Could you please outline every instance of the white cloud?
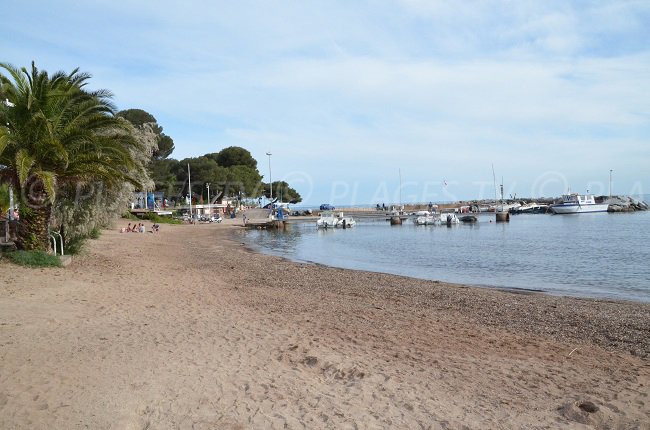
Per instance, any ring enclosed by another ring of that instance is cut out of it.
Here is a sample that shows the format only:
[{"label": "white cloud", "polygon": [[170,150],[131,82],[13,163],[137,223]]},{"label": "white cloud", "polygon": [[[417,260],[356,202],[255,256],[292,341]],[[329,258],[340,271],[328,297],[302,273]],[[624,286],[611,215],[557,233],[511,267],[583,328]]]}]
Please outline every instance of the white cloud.
[{"label": "white cloud", "polygon": [[647,144],[650,131],[650,50],[641,41],[648,40],[650,8],[646,2],[616,1],[588,5],[574,2],[470,2],[408,0],[384,3],[272,3],[253,1],[229,3],[194,1],[180,5],[173,2],[95,2],[78,5],[61,1],[61,14],[52,19],[51,10],[38,3],[11,3],[3,10],[9,29],[3,47],[4,60],[23,66],[33,59],[46,70],[81,68],[94,74],[93,85],[112,89],[121,108],[140,107],[154,114],[176,143],[176,157],[195,156],[234,144],[249,148],[261,163],[266,151],[272,150],[278,171],[308,171],[318,189],[327,190],[333,180],[363,181],[359,193],[373,194],[384,173],[398,167],[422,186],[433,177],[457,178],[457,192],[471,198],[476,188],[468,184],[488,178],[492,161],[526,190],[548,171],[561,171],[576,176],[571,182],[588,182],[613,167],[621,171],[619,179],[630,187],[640,181],[650,187],[646,171],[650,160]]}]

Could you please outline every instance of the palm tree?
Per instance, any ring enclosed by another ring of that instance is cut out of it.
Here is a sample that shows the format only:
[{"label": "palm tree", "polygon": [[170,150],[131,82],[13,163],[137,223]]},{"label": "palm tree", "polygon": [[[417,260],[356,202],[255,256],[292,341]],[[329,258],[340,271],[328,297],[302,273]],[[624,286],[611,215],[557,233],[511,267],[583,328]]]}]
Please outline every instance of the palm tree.
[{"label": "palm tree", "polygon": [[48,229],[58,186],[83,183],[99,180],[110,186],[127,181],[137,184],[135,170],[142,167],[133,160],[131,149],[139,145],[130,132],[130,126],[124,121],[114,116],[115,109],[110,102],[111,95],[107,90],[88,91],[84,88],[91,76],[76,69],[69,73],[57,72],[50,76],[47,72],[38,70],[32,62],[31,72],[24,68],[20,70],[9,64],[0,63],[0,68],[6,70],[8,77],[0,72],[0,96],[4,101],[0,106],[0,183],[7,183],[17,191],[20,204],[20,219],[17,244],[20,248],[30,250],[36,249],[47,250],[49,242]]}]

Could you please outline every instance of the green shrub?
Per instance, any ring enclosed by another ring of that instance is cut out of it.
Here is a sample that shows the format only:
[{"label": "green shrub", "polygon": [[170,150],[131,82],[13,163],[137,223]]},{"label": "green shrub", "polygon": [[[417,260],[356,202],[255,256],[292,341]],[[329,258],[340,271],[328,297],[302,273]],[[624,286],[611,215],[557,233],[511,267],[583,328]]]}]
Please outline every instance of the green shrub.
[{"label": "green shrub", "polygon": [[126,211],[128,212],[123,213],[121,217],[121,218],[131,220],[139,220],[139,218],[130,212]]},{"label": "green shrub", "polygon": [[1,254],[14,263],[22,266],[33,267],[61,267],[61,262],[58,256],[49,254],[42,251],[14,251]]},{"label": "green shrub", "polygon": [[164,217],[160,216],[153,212],[149,212],[144,214],[143,219],[144,219],[160,224],[182,224],[182,221],[173,218],[168,216]]},{"label": "green shrub", "polygon": [[76,255],[80,253],[84,246],[88,238],[89,237],[79,236],[74,238],[66,240],[64,251],[65,255]]},{"label": "green shrub", "polygon": [[99,239],[100,235],[101,235],[101,231],[99,228],[95,227],[89,234],[89,238],[94,239]]}]

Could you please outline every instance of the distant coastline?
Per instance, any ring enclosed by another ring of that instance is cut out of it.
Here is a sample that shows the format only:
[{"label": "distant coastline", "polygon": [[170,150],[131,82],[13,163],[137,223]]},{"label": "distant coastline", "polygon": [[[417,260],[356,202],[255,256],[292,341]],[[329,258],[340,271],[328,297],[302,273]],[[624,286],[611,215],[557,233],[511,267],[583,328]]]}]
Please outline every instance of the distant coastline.
[{"label": "distant coastline", "polygon": [[[461,200],[432,200],[429,202],[413,202],[403,203],[404,207],[406,211],[424,210],[431,203],[443,208],[458,207],[469,204],[486,204],[490,203],[494,204],[495,199],[465,199]],[[356,209],[371,210],[376,209],[377,204],[381,205],[384,204],[389,209],[391,206],[398,207],[400,203],[392,202],[358,203],[359,204],[336,204],[336,202],[322,202],[325,203],[332,203],[336,208],[343,209]],[[559,195],[555,197],[540,197],[536,198],[528,197],[518,197],[514,199],[508,198],[503,200],[507,203],[524,202],[535,202],[549,204],[560,201]],[[640,195],[614,195],[611,197],[630,197],[650,204],[650,194],[642,194]],[[304,210],[308,209],[315,210],[319,209],[320,204],[296,204],[290,206],[298,210]],[[597,196],[598,201],[606,200],[610,196],[602,195]]]}]

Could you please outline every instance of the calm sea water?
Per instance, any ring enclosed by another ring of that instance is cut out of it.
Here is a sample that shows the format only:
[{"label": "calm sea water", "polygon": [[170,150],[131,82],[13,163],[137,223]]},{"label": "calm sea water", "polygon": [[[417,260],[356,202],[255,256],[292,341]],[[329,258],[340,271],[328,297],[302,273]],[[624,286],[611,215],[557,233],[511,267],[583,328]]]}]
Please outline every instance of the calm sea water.
[{"label": "calm sea water", "polygon": [[650,211],[625,214],[533,215],[512,215],[510,223],[495,224],[493,214],[479,217],[479,222],[473,225],[444,226],[417,226],[410,222],[395,227],[384,221],[360,221],[355,228],[318,230],[314,222],[292,225],[288,231],[247,231],[242,233],[245,241],[262,252],[283,256],[296,261],[313,262],[338,267],[364,270],[487,287],[500,287],[539,290],[552,294],[621,299],[650,302]]}]

